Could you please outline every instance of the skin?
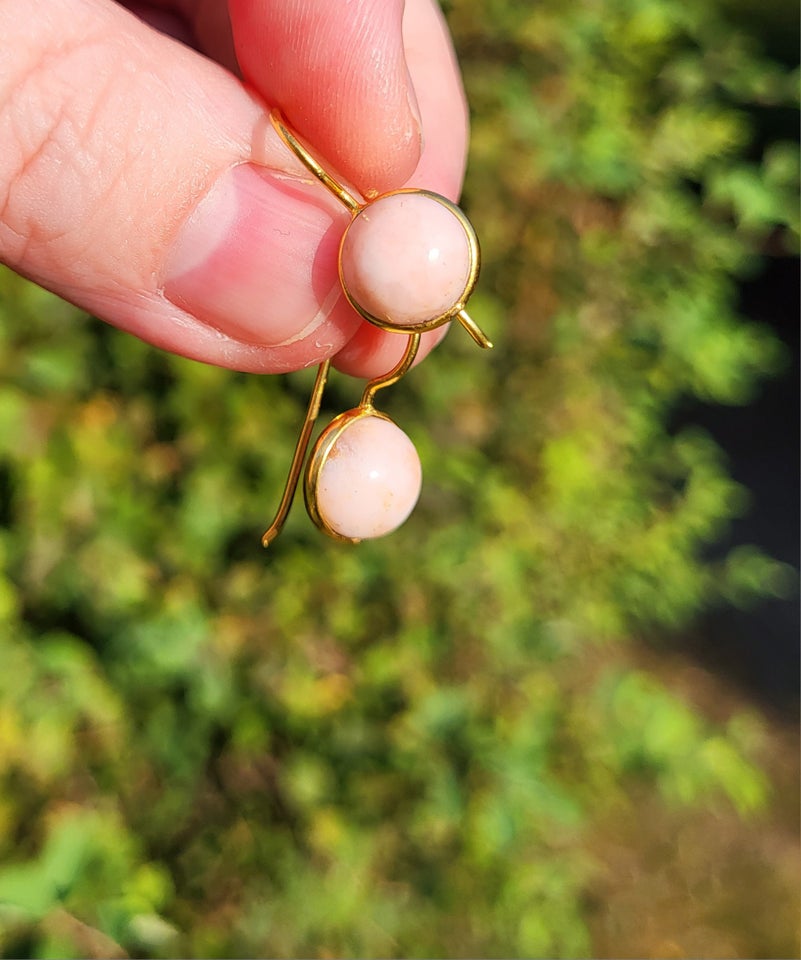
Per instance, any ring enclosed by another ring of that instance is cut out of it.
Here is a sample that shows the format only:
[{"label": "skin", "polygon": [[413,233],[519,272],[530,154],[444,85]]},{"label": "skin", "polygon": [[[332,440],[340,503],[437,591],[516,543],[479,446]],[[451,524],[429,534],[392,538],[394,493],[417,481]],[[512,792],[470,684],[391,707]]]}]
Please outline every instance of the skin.
[{"label": "skin", "polygon": [[[269,108],[277,106],[328,167],[367,195],[410,185],[429,188],[456,200],[463,177],[467,123],[459,73],[439,10],[431,0],[187,0],[120,3],[109,0],[0,0],[0,226],[0,262],[107,321],[171,352],[227,367],[266,374],[300,368],[333,354],[338,368],[363,378],[387,371],[402,351],[405,339],[373,329],[340,301],[314,336],[277,346],[264,316],[263,343],[205,324],[164,296],[164,272],[173,242],[190,215],[225,171],[249,161],[298,178],[304,173],[269,125]],[[271,235],[287,237],[279,210]],[[425,334],[424,355],[442,335]],[[323,196],[319,203],[334,203],[321,186],[313,185]],[[297,331],[302,332],[311,318],[298,316]],[[270,250],[265,250],[264,271],[271,270]]]}]

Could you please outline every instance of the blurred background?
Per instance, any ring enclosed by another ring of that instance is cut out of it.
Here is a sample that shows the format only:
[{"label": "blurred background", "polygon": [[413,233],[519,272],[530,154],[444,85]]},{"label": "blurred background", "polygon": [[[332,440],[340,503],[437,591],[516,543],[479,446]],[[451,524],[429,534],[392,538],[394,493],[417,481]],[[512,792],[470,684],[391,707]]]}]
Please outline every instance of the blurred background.
[{"label": "blurred background", "polygon": [[[799,957],[798,542],[798,8],[783,0],[650,0],[455,0],[447,6],[474,117],[465,206],[482,239],[485,268],[470,310],[498,346],[487,356],[458,334],[380,400],[420,448],[426,480],[418,510],[395,536],[355,547],[328,542],[297,507],[283,535],[266,554],[258,540],[277,503],[312,377],[250,377],[175,359],[108,328],[6,272],[0,276],[0,947],[3,957],[425,957]],[[357,402],[359,384],[334,376],[321,422]]]}]

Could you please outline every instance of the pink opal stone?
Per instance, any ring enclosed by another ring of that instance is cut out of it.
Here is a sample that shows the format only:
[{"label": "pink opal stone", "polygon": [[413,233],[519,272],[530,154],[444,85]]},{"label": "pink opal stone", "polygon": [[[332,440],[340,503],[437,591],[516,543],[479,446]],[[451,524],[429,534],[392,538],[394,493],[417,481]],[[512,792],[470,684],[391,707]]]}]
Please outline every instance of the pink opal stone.
[{"label": "pink opal stone", "polygon": [[342,537],[359,540],[380,537],[392,532],[405,521],[415,506],[421,489],[422,473],[419,457],[413,444],[406,434],[392,421],[370,414],[356,419],[341,432],[321,468],[317,480],[316,499],[319,516],[327,526]]},{"label": "pink opal stone", "polygon": [[413,327],[449,313],[465,294],[471,275],[471,248],[465,228],[450,208],[430,195],[418,192],[400,193],[383,196],[369,204],[353,219],[343,238],[340,260],[341,280],[350,298],[368,314],[382,322],[405,327]]}]

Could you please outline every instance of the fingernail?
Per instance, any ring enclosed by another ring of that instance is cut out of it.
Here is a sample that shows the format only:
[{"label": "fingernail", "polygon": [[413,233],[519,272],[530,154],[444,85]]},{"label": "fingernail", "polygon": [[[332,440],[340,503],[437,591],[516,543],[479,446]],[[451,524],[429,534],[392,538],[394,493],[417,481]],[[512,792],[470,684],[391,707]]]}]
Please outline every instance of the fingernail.
[{"label": "fingernail", "polygon": [[241,164],[223,173],[180,230],[167,260],[163,290],[167,298],[200,320],[237,339],[275,347],[307,335],[324,321],[341,294],[337,268],[337,255],[341,235],[350,219],[346,211],[318,185],[294,179],[251,164]]}]

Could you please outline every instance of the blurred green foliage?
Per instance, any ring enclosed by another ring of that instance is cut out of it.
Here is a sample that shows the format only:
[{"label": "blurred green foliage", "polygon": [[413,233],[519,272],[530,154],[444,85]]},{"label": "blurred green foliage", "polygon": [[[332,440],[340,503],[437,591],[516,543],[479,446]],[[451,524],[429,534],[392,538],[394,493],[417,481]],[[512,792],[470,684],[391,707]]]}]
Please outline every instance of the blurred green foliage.
[{"label": "blurred green foliage", "polygon": [[[757,270],[760,254],[797,244],[797,152],[780,141],[756,150],[748,128],[754,110],[793,106],[798,79],[772,61],[710,0],[488,1],[449,7],[475,119],[465,204],[484,242],[484,274],[472,311],[499,345],[489,359],[458,335],[381,400],[420,447],[426,479],[420,507],[399,534],[354,548],[325,541],[297,509],[281,539],[264,555],[257,541],[280,490],[309,382],[308,374],[262,380],[171,358],[95,322],[9,273],[0,274],[0,942],[6,956],[578,956],[592,954],[585,899],[597,867],[584,841],[594,818],[623,803],[634,785],[657,789],[669,804],[730,804],[745,818],[764,808],[770,787],[756,764],[761,723],[748,715],[714,726],[645,672],[603,665],[610,643],[646,628],[679,627],[716,597],[739,601],[787,589],[787,570],[750,548],[713,564],[703,552],[746,503],[712,440],[696,430],[669,431],[670,414],[683,397],[742,404],[784,360],[771,335],[735,315],[736,280]],[[355,385],[339,378],[326,397],[332,414],[355,402]]]}]

